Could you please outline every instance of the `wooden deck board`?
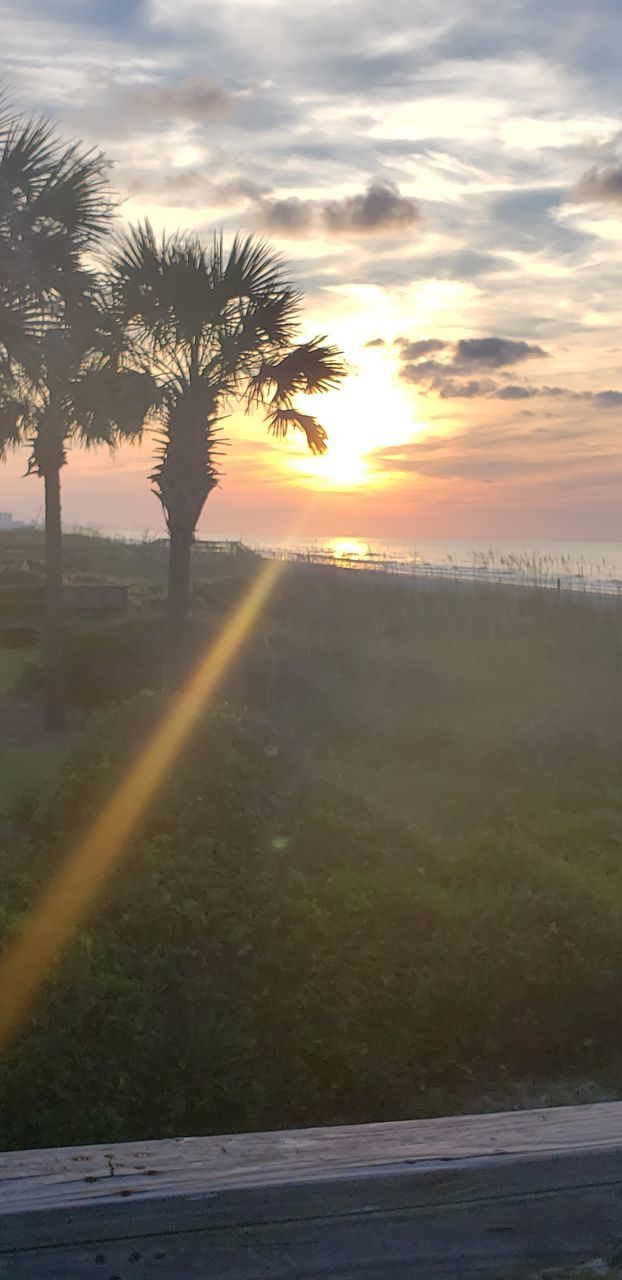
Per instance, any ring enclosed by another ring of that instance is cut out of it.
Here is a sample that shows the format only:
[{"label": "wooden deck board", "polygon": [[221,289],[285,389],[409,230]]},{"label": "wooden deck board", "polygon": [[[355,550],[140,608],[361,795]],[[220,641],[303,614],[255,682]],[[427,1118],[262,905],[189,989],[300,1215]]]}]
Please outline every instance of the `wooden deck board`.
[{"label": "wooden deck board", "polygon": [[180,1276],[223,1277],[232,1280],[279,1280],[283,1277],[389,1278],[498,1277],[528,1263],[541,1266],[612,1255],[622,1248],[622,1102],[588,1106],[388,1124],[9,1153],[0,1156],[0,1279],[5,1280],[73,1280]]}]

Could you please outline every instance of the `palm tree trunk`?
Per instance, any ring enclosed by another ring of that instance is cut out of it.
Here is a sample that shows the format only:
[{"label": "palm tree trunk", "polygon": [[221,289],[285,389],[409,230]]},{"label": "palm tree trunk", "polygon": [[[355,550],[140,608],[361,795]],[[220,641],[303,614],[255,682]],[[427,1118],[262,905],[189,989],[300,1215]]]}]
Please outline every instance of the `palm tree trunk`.
[{"label": "palm tree trunk", "polygon": [[167,687],[172,690],[179,687],[185,674],[187,658],[187,637],[190,602],[190,564],[194,532],[185,525],[178,525],[173,521],[170,526],[170,544],[169,553],[165,674]]},{"label": "palm tree trunk", "polygon": [[65,708],[64,685],[62,606],[62,578],[63,574],[60,477],[60,469],[54,468],[44,474],[45,498],[45,549],[46,571],[45,600],[44,665],[44,724],[46,729],[61,730],[65,728]]}]

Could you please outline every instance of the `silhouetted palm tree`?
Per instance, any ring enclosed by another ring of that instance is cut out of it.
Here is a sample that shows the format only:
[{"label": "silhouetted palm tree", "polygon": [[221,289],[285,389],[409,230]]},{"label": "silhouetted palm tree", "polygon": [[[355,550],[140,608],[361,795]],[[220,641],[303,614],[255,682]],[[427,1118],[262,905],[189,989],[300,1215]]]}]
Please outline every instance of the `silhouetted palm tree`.
[{"label": "silhouetted palm tree", "polygon": [[67,308],[80,300],[84,285],[83,254],[101,239],[110,226],[113,207],[106,183],[107,162],[100,152],[62,143],[48,120],[22,118],[0,100],[0,351],[14,360],[28,359],[33,341],[48,327],[64,319]]},{"label": "silhouetted palm tree", "polygon": [[46,684],[45,719],[47,727],[60,728],[65,720],[62,683],[62,570],[60,472],[65,462],[65,441],[68,436],[85,433],[89,415],[81,420],[71,395],[81,382],[85,359],[89,370],[98,348],[96,282],[84,263],[84,254],[98,245],[110,227],[113,208],[106,182],[106,162],[100,153],[60,142],[48,121],[23,119],[5,106],[0,116],[0,458],[7,447],[25,438],[31,446],[29,470],[43,477],[45,488],[46,558]]},{"label": "silhouetted palm tree", "polygon": [[323,453],[327,435],[315,418],[295,408],[296,394],[321,392],[338,385],[346,371],[340,351],[319,338],[294,346],[300,315],[300,298],[287,279],[281,260],[268,245],[252,237],[236,239],[227,254],[218,236],[207,250],[196,237],[178,234],[157,240],[149,223],[130,231],[120,245],[112,267],[113,280],[119,285],[124,323],[161,391],[155,466],[150,478],[164,511],[170,537],[167,622],[168,678],[174,682],[180,675],[189,606],[191,549],[196,526],[206,500],[218,481],[218,458],[221,447],[220,421],[227,404],[242,396],[248,409],[259,406],[264,410],[269,431],[282,438],[292,429],[301,429],[312,452]]},{"label": "silhouetted palm tree", "polygon": [[62,635],[62,565],[61,472],[67,460],[67,443],[79,443],[88,447],[105,444],[114,449],[120,437],[136,438],[158,395],[150,375],[127,367],[127,344],[111,297],[103,291],[95,291],[85,296],[71,326],[54,325],[37,338],[28,362],[0,365],[0,404],[11,422],[12,438],[29,446],[28,473],[42,477],[45,490],[46,583],[45,725],[53,730],[64,727],[64,703]]}]

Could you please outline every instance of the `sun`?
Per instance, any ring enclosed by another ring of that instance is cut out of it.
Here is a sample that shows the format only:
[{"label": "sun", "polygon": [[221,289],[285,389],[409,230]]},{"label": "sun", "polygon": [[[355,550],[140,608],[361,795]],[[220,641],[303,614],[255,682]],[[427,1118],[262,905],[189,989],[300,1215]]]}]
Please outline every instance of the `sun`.
[{"label": "sun", "polygon": [[300,407],[316,416],[328,432],[328,449],[324,455],[316,457],[303,453],[291,460],[296,472],[307,477],[314,487],[326,489],[352,489],[384,485],[382,470],[374,464],[373,454],[384,447],[404,443],[418,434],[419,428],[413,413],[413,403],[408,393],[398,382],[391,362],[376,357],[375,353],[350,374],[342,388],[317,397],[300,397]]}]

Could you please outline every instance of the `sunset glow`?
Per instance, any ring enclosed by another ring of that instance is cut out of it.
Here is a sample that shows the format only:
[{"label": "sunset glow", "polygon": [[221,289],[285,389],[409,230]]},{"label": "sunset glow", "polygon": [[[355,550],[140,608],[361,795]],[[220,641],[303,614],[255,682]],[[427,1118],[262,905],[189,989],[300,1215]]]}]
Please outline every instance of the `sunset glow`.
[{"label": "sunset glow", "polygon": [[[123,23],[117,10],[47,12],[28,0],[19,10],[9,4],[4,26],[2,56],[6,81],[31,109],[53,116],[69,138],[76,133],[110,155],[122,221],[150,218],[157,232],[183,228],[207,239],[220,227],[227,242],[237,231],[260,234],[281,253],[303,298],[302,325],[341,346],[352,372],[341,390],[302,404],[328,431],[328,452],[313,458],[295,432],[286,442],[268,439],[261,421],[234,409],[224,422],[221,479],[201,517],[201,533],[264,535],[288,529],[294,508],[319,495],[313,532],[325,536],[340,523],[390,537],[617,537],[622,460],[619,449],[622,384],[619,368],[622,155],[617,80],[605,55],[622,37],[622,10],[608,4],[593,29],[608,34],[601,58],[584,31],[586,16],[571,4],[561,33],[553,6],[513,5],[501,20],[498,6],[458,0],[437,9],[418,3],[385,10],[373,0],[300,9],[276,0],[269,6],[241,0],[220,11],[190,0],[177,12],[150,0]],[[161,514],[147,482],[154,442],[145,437],[141,447],[120,449],[114,469],[102,453],[71,458],[62,482],[64,521],[108,528],[163,530]],[[25,458],[16,451],[0,474],[1,507],[28,521],[41,512],[41,490],[35,479],[21,484]]]},{"label": "sunset glow", "polygon": [[317,457],[304,453],[296,457],[291,463],[303,482],[319,488],[346,489],[363,487],[381,489],[389,482],[373,464],[372,452],[388,445],[401,445],[417,437],[421,431],[416,418],[416,404],[396,377],[394,362],[365,351],[365,362],[355,369],[343,387],[327,394],[314,403],[312,397],[300,397],[300,403],[306,412],[318,413],[328,433],[329,441],[326,454]]}]

